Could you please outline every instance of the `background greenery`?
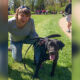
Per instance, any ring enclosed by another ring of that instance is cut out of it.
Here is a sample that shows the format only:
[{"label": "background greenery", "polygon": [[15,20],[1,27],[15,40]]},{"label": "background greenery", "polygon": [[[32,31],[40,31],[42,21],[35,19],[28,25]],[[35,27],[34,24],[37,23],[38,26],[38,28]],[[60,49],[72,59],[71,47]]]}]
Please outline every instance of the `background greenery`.
[{"label": "background greenery", "polygon": [[40,10],[44,9],[50,11],[55,11],[59,12],[60,11],[64,11],[65,6],[68,4],[68,0],[9,0],[8,3],[8,5],[11,9],[12,10],[15,12],[17,10],[15,9],[22,5],[28,6],[31,10],[31,11],[35,12],[36,10]]}]

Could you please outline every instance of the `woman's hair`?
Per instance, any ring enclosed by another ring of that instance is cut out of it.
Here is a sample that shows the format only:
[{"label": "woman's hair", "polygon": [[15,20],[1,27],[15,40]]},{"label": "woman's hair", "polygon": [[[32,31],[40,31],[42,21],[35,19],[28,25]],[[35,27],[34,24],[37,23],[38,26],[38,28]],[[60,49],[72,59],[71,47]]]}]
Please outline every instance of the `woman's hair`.
[{"label": "woman's hair", "polygon": [[15,19],[18,19],[18,15],[21,14],[25,14],[27,16],[31,16],[31,12],[29,8],[24,6],[20,6],[16,11],[15,17],[17,18]]}]

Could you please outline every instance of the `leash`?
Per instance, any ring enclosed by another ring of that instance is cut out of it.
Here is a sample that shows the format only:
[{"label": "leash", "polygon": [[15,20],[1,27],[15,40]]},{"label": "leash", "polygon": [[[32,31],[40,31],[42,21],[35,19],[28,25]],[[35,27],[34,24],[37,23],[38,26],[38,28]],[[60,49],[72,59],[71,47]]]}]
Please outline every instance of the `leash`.
[{"label": "leash", "polygon": [[[37,41],[42,40],[47,40],[47,38],[57,37],[61,37],[61,35],[57,34],[54,34],[50,35],[44,38],[39,37],[37,38],[33,38],[29,40],[39,40]],[[27,49],[25,53],[24,58],[25,60],[25,57],[27,54],[29,50],[33,44],[31,44]],[[33,73],[26,68],[26,63],[24,62],[23,61],[25,69],[30,73]],[[12,40],[7,40],[10,41]],[[20,40],[20,42],[21,42],[21,41]],[[47,46],[47,43],[46,44]]]},{"label": "leash", "polygon": [[[25,53],[24,58],[25,60],[25,57],[32,45],[31,43],[30,45],[27,49]],[[26,70],[30,73],[32,72],[28,70],[26,66],[26,63],[24,62],[23,61],[24,65],[25,70]]]},{"label": "leash", "polygon": [[[24,58],[24,60],[29,50],[33,45],[33,44],[30,44],[30,45],[27,49],[25,53]],[[27,69],[25,61],[23,60],[25,70],[29,72],[29,73],[33,73]],[[35,38],[39,40],[40,38]],[[41,40],[45,39],[43,38],[41,38]],[[34,44],[35,45],[36,45],[36,41]],[[37,42],[37,44],[38,44],[38,43]],[[37,47],[38,47],[38,46],[37,45]]]}]

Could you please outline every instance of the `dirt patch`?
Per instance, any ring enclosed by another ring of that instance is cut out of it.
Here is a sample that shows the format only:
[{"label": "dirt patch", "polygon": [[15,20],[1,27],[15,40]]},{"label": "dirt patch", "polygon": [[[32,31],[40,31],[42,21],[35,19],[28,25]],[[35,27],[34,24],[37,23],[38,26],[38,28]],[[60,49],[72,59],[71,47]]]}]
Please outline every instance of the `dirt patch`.
[{"label": "dirt patch", "polygon": [[59,20],[59,24],[61,28],[64,32],[69,38],[70,39],[72,39],[72,29],[70,33],[68,32],[67,31],[67,24],[66,17],[64,17]]}]

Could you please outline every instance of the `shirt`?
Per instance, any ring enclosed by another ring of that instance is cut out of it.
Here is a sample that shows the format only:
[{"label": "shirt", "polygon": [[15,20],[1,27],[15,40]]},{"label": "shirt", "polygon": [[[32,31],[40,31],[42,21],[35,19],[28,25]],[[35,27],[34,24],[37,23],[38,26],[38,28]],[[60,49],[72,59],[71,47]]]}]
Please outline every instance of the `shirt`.
[{"label": "shirt", "polygon": [[31,38],[38,37],[38,35],[35,30],[34,20],[31,18],[30,19],[25,25],[24,28],[20,29],[16,26],[16,18],[14,16],[12,19],[11,17],[8,21],[8,31],[10,32],[11,36],[12,37],[10,37],[12,41],[19,41],[23,40],[27,37]]}]

